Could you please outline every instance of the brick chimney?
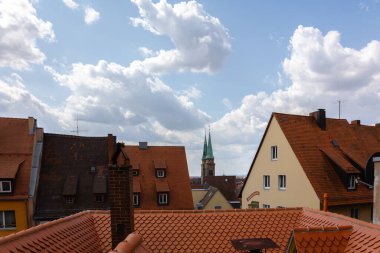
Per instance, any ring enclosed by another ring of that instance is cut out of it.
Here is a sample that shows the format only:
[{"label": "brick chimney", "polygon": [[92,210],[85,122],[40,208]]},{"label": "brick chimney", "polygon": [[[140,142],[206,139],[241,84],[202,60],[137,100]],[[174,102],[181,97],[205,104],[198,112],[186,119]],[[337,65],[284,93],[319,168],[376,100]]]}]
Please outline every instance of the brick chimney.
[{"label": "brick chimney", "polygon": [[359,125],[360,126],[361,125],[361,121],[359,120],[352,120],[351,123],[351,125]]},{"label": "brick chimney", "polygon": [[326,116],[325,109],[318,109],[318,111],[310,113],[309,116],[313,116],[315,119],[317,124],[320,128],[322,130],[326,130]]},{"label": "brick chimney", "polygon": [[380,224],[380,157],[375,157],[373,158],[374,166],[374,179],[373,198],[373,223],[376,224]]},{"label": "brick chimney", "polygon": [[112,244],[112,248],[114,248],[127,237],[127,235],[133,232],[134,228],[134,217],[132,201],[132,168],[129,164],[121,166],[113,164],[115,165],[109,165],[108,178],[108,187],[109,185],[108,193],[111,215],[111,226]]}]

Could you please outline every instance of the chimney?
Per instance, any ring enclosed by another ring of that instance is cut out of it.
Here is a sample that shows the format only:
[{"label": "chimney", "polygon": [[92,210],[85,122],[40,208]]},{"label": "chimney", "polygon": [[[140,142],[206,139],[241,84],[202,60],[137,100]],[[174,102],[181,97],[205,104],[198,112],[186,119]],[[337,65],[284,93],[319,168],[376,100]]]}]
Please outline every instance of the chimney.
[{"label": "chimney", "polygon": [[113,134],[108,134],[108,138],[107,136],[108,142],[108,164],[112,164],[113,162],[112,163],[112,158],[115,152],[116,138],[116,136],[111,135]]},{"label": "chimney", "polygon": [[139,149],[144,150],[148,149],[148,142],[139,142]]},{"label": "chimney", "polygon": [[132,201],[132,168],[129,164],[120,166],[116,165],[109,165],[108,178],[108,184],[109,188],[108,193],[111,215],[111,228],[112,244],[112,248],[115,248],[120,242],[124,241],[127,236],[134,231],[134,217]]},{"label": "chimney", "polygon": [[380,123],[376,123],[375,126],[376,127],[380,127]]},{"label": "chimney", "polygon": [[32,117],[28,117],[28,124],[29,134],[34,134],[36,129],[37,125],[36,119],[35,119]]},{"label": "chimney", "polygon": [[325,109],[318,109],[318,111],[310,113],[309,116],[313,116],[314,117],[316,121],[318,126],[319,126],[321,130],[326,130],[326,116]]},{"label": "chimney", "polygon": [[374,168],[374,180],[373,199],[373,223],[379,225],[380,223],[380,157],[375,157],[373,158]]},{"label": "chimney", "polygon": [[361,125],[361,121],[359,120],[352,120],[351,123],[351,125],[356,125],[360,126]]}]

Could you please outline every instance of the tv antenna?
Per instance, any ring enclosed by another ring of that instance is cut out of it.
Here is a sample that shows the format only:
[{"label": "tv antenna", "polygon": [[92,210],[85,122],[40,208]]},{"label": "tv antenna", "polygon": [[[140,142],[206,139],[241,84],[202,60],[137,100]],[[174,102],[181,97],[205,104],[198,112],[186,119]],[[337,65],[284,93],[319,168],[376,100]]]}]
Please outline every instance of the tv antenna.
[{"label": "tv antenna", "polygon": [[79,136],[79,132],[85,132],[88,130],[79,130],[79,122],[78,113],[76,116],[76,130],[69,131],[72,132],[76,133],[77,136]]},{"label": "tv antenna", "polygon": [[338,103],[338,117],[340,120],[341,116],[341,102],[343,101],[339,100],[337,101]]}]

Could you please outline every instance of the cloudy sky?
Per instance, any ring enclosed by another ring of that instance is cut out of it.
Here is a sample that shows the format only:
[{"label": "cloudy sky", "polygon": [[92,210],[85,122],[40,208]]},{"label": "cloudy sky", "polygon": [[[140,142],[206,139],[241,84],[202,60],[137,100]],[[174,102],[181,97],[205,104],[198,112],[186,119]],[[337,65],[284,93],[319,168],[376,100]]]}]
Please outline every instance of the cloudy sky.
[{"label": "cloudy sky", "polygon": [[305,115],[319,108],[326,108],[328,117],[338,118],[338,100],[341,100],[341,116],[350,120],[361,119],[364,124],[380,123],[380,4],[379,0],[355,1],[321,0],[299,1],[295,0],[285,1],[264,0],[260,1],[219,1],[109,0],[0,0],[0,117],[35,117],[46,132],[73,134],[78,122],[80,135],[91,136],[105,136],[111,132],[122,142],[135,144],[139,141],[147,141],[151,144],[186,145],[190,175],[199,175],[205,129],[211,129],[217,174],[246,175],[272,111]]}]

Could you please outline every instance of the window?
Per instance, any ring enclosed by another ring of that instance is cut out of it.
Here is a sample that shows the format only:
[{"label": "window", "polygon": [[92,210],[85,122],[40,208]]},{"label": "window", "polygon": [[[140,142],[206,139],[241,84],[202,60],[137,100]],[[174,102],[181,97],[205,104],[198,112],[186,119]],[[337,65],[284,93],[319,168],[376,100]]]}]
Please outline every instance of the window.
[{"label": "window", "polygon": [[161,205],[168,205],[168,193],[158,193],[158,204]]},{"label": "window", "polygon": [[277,146],[271,146],[271,160],[277,160],[278,158],[278,153]]},{"label": "window", "polygon": [[270,208],[270,205],[268,204],[263,204],[263,208]]},{"label": "window", "polygon": [[359,209],[357,208],[352,208],[351,211],[351,217],[357,219],[359,218]]},{"label": "window", "polygon": [[356,189],[356,180],[355,175],[349,175],[348,178],[348,189],[352,190]]},{"label": "window", "polygon": [[270,176],[268,175],[264,175],[263,178],[263,183],[264,189],[270,189]]},{"label": "window", "polygon": [[70,204],[74,203],[74,196],[64,196],[64,203],[69,204]]},{"label": "window", "polygon": [[133,169],[132,171],[132,175],[135,176],[139,176],[139,170],[137,169]]},{"label": "window", "polygon": [[96,196],[95,194],[95,199],[97,203],[103,203],[104,201],[104,195],[102,194],[97,194]]},{"label": "window", "polygon": [[4,193],[8,193],[12,192],[11,181],[0,181],[0,192]]},{"label": "window", "polygon": [[286,188],[286,175],[279,175],[278,178],[278,186],[280,190],[285,190]]},{"label": "window", "polygon": [[15,211],[0,211],[0,229],[16,229]]},{"label": "window", "polygon": [[140,207],[140,194],[138,193],[134,193],[133,196],[133,206],[136,207]]},{"label": "window", "polygon": [[208,170],[208,174],[209,176],[213,176],[214,175],[213,170]]},{"label": "window", "polygon": [[165,170],[163,169],[159,169],[157,170],[156,171],[156,177],[161,178],[165,177]]},{"label": "window", "polygon": [[216,210],[221,210],[222,208],[222,206],[221,205],[217,205],[213,208]]}]

